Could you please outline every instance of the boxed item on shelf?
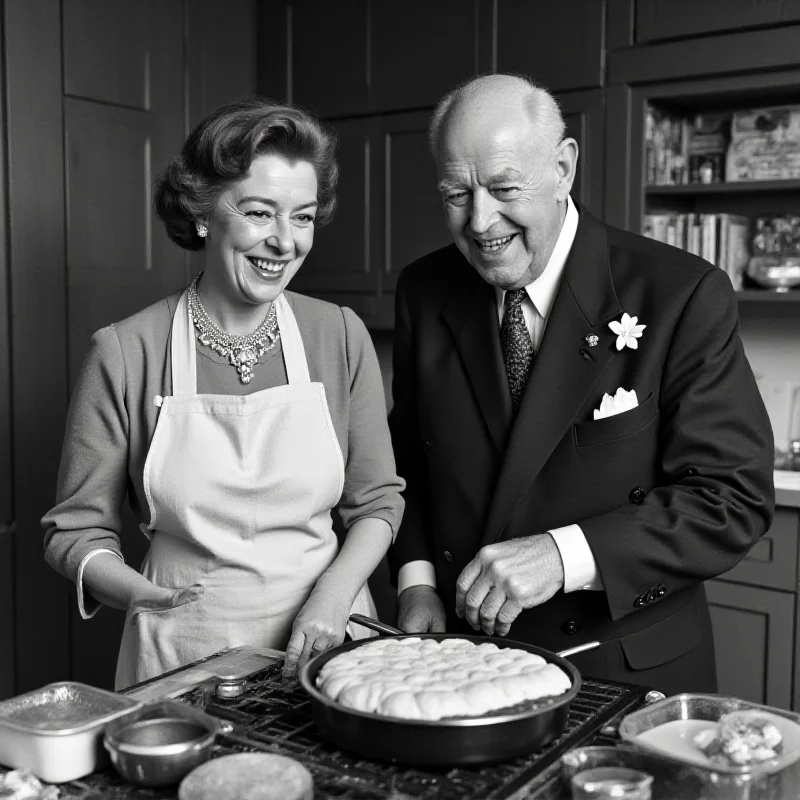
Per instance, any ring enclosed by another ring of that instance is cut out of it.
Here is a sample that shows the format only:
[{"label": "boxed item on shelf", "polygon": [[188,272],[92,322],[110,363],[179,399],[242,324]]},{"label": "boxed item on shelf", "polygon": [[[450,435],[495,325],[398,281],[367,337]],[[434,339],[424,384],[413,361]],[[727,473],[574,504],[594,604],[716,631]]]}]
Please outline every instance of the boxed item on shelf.
[{"label": "boxed item on shelf", "polygon": [[689,183],[716,183],[724,180],[725,157],[728,144],[730,113],[707,113],[696,115],[692,121],[690,127],[688,146],[688,161]]},{"label": "boxed item on shelf", "polygon": [[780,180],[800,178],[800,106],[775,106],[777,107],[737,111],[733,116],[731,126],[731,141],[728,149],[725,168],[727,181]]}]

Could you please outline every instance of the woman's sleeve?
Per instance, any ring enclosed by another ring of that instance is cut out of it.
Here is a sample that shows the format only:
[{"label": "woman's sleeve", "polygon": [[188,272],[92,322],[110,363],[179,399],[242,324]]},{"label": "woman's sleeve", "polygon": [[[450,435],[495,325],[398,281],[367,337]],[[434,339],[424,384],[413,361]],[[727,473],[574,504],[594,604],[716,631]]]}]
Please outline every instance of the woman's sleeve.
[{"label": "woman's sleeve", "polygon": [[[56,505],[43,517],[45,561],[61,573],[76,583],[85,558],[96,549],[110,551],[122,559],[119,537],[121,526],[121,509],[126,496],[128,449],[128,417],[125,405],[125,363],[116,330],[111,325],[97,332],[92,338],[90,350],[82,366],[69,408],[57,484]],[[91,616],[94,601],[87,597],[80,597],[86,610],[83,616]]]},{"label": "woman's sleeve", "polygon": [[356,314],[347,308],[343,308],[350,392],[348,431],[348,454],[345,466],[345,483],[338,511],[347,530],[360,518],[381,518],[389,524],[394,539],[402,517],[404,503],[401,493],[405,487],[404,481],[397,475],[388,427],[384,391],[377,356],[370,337],[364,324]]}]

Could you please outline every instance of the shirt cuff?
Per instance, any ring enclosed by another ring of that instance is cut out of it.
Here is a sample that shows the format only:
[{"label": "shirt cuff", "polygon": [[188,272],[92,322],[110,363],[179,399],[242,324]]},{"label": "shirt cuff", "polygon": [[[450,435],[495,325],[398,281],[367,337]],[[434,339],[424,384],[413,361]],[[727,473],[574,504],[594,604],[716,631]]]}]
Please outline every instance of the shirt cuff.
[{"label": "shirt cuff", "polygon": [[564,571],[564,593],[580,590],[602,591],[604,587],[593,554],[584,534],[579,525],[574,524],[569,526],[553,529],[549,531],[559,549]]},{"label": "shirt cuff", "polygon": [[408,587],[416,585],[426,585],[436,589],[436,583],[435,568],[432,562],[424,560],[419,560],[406,563],[400,568],[398,574],[398,587],[397,585],[398,596]]},{"label": "shirt cuff", "polygon": [[100,553],[110,553],[124,562],[124,560],[119,554],[109,549],[100,548],[90,551],[80,562],[78,568],[76,580],[78,609],[82,619],[91,619],[97,612],[102,604],[97,601],[85,592],[83,586],[83,574],[86,565],[91,558]]}]

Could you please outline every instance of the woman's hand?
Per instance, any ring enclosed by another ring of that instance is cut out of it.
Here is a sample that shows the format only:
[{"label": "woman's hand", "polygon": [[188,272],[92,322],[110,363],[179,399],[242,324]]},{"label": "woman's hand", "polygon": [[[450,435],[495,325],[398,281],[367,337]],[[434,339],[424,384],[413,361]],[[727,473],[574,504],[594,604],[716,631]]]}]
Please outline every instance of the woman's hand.
[{"label": "woman's hand", "polygon": [[141,596],[135,597],[130,607],[131,614],[130,623],[134,622],[138,614],[147,612],[173,608],[196,601],[202,596],[204,589],[203,585],[197,584],[177,589],[157,586],[151,583],[148,591]]},{"label": "woman's hand", "polygon": [[311,594],[295,619],[286,652],[283,675],[288,678],[294,677],[310,658],[330,648],[342,643],[353,600],[349,595],[327,589],[322,589],[318,586]]}]

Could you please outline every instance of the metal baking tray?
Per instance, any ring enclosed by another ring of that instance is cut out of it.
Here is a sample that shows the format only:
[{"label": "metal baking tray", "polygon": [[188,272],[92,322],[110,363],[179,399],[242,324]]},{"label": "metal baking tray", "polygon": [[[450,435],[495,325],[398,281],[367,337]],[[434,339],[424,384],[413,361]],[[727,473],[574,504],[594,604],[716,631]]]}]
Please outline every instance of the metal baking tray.
[{"label": "metal baking tray", "polygon": [[[737,698],[717,695],[683,694],[672,696],[643,707],[624,717],[619,727],[619,735],[626,744],[635,748],[641,755],[638,767],[654,774],[653,798],[680,798],[684,800],[783,800],[797,797],[800,784],[800,715],[780,709],[751,703]],[[746,710],[760,711],[786,720],[790,724],[783,730],[785,750],[778,758],[762,764],[744,765],[706,765],[682,758],[680,748],[668,752],[640,739],[640,735],[666,723],[678,720],[717,722],[723,714]]]},{"label": "metal baking tray", "polygon": [[102,730],[109,721],[140,707],[140,703],[135,699],[77,682],[58,682],[0,702],[0,763],[13,768],[28,769],[41,779],[50,783],[62,783],[87,775],[108,761],[101,743]]}]

